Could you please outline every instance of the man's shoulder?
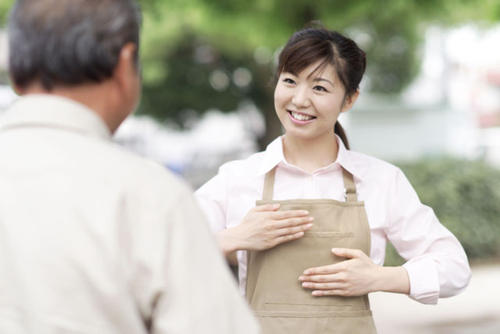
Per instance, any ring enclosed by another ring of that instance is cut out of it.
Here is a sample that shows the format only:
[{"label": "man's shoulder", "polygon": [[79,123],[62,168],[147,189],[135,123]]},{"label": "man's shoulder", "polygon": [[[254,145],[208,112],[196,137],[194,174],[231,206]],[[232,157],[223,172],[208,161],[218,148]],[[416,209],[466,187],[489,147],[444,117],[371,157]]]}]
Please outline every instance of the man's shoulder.
[{"label": "man's shoulder", "polygon": [[102,148],[103,158],[101,162],[103,169],[107,169],[106,173],[111,177],[115,178],[125,185],[130,185],[136,188],[143,188],[152,191],[155,189],[162,189],[163,191],[182,190],[186,190],[187,186],[183,181],[158,162],[148,159],[130,151],[125,148],[114,143],[110,143]]}]

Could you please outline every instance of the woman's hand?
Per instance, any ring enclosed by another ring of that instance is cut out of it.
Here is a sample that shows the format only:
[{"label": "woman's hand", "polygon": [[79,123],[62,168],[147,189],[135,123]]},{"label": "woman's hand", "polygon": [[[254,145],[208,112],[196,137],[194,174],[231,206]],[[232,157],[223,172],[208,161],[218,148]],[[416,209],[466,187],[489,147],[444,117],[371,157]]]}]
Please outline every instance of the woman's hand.
[{"label": "woman's hand", "polygon": [[370,292],[379,291],[386,291],[404,293],[409,294],[409,280],[406,270],[402,267],[385,267],[374,264],[372,260],[364,253],[360,250],[354,249],[332,249],[332,254],[349,259],[335,264],[325,266],[307,269],[299,278],[304,288],[313,290],[312,296],[327,296],[331,295],[346,296],[357,296],[364,295]]},{"label": "woman's hand", "polygon": [[235,227],[223,230],[217,233],[218,243],[229,263],[234,265],[237,264],[236,253],[237,250],[263,250],[271,248],[283,243],[301,238],[307,230],[311,228],[313,219],[306,210],[294,210],[278,211],[280,204],[267,204],[252,208],[243,219],[241,224]]},{"label": "woman's hand", "polygon": [[238,244],[237,249],[253,250],[265,250],[276,246],[282,243],[297,239],[303,236],[305,231],[311,228],[313,219],[306,210],[294,210],[278,211],[280,204],[267,204],[252,208],[243,219],[241,224],[233,228],[226,230],[229,235]]}]

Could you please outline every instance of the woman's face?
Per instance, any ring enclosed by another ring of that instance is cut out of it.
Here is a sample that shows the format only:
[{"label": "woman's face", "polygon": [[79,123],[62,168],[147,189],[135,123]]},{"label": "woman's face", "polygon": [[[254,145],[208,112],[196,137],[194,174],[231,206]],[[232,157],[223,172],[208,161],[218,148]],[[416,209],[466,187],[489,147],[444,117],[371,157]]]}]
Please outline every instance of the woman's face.
[{"label": "woman's face", "polygon": [[357,98],[357,93],[344,101],[345,93],[345,88],[339,79],[333,66],[329,64],[322,69],[315,71],[321,61],[312,64],[296,75],[284,71],[280,75],[275,89],[274,100],[276,113],[286,131],[286,135],[308,140],[331,136],[334,132],[334,126],[340,113],[349,109]]}]

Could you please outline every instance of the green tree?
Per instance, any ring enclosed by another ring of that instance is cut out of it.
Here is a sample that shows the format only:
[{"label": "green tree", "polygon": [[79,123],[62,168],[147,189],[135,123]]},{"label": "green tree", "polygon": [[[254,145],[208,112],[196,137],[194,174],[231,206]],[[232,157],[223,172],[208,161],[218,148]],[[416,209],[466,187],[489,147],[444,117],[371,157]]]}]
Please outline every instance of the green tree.
[{"label": "green tree", "polygon": [[6,17],[9,9],[14,1],[12,0],[0,0],[0,26],[2,26],[4,25],[6,21]]},{"label": "green tree", "polygon": [[[269,83],[273,76],[274,68],[273,55],[286,41],[292,33],[312,20],[320,20],[326,27],[346,33],[357,41],[368,54],[367,90],[384,93],[397,93],[409,83],[417,72],[419,61],[417,51],[425,26],[430,23],[452,24],[469,20],[491,22],[500,19],[500,3],[496,0],[471,1],[463,0],[389,0],[383,1],[361,0],[353,1],[331,0],[254,0],[140,0],[144,15],[142,52],[144,84],[143,102],[139,112],[153,115],[161,120],[172,119],[182,123],[186,111],[198,113],[214,108],[224,111],[234,111],[242,100],[252,100],[264,114],[268,127],[266,136],[260,143],[265,144],[279,133],[280,128],[274,115],[272,98],[273,88]],[[14,0],[0,0],[0,24],[5,23],[6,13]],[[251,80],[247,84],[243,84],[246,70],[250,70]]]},{"label": "green tree", "polygon": [[[412,80],[419,66],[417,51],[425,26],[430,23],[451,24],[470,20],[491,22],[500,17],[500,5],[495,1],[488,0],[480,3],[460,0],[435,1],[425,0],[355,1],[321,0],[313,2],[306,0],[258,0],[254,1],[232,0],[205,0],[171,1],[149,0],[145,13],[144,46],[144,102],[141,109],[143,113],[153,114],[162,119],[172,117],[182,120],[182,109],[198,112],[213,108],[228,111],[234,110],[241,99],[251,99],[264,114],[268,128],[266,137],[260,141],[263,146],[279,133],[280,127],[273,110],[272,87],[269,83],[274,74],[274,63],[259,56],[272,54],[282,46],[293,32],[313,20],[319,20],[326,26],[346,33],[357,41],[368,54],[367,89],[371,91],[390,94],[397,93]],[[252,84],[242,89],[228,83],[227,89],[217,89],[210,86],[210,73],[220,70],[230,78],[235,69],[242,66],[248,68],[253,75]],[[196,54],[201,50],[213,49],[213,61],[199,63]],[[193,77],[193,73],[198,73],[197,84],[193,85],[186,77]],[[177,98],[177,102],[166,102],[170,97]]]},{"label": "green tree", "polygon": [[[405,173],[418,194],[423,203],[433,208],[441,223],[449,229],[460,241],[470,260],[495,259],[500,258],[500,225],[498,221],[500,214],[500,170],[489,165],[482,161],[471,161],[447,157],[440,158],[429,158],[409,163],[398,164]],[[403,260],[399,257],[392,247],[388,247],[387,263],[393,265],[401,264]]]}]

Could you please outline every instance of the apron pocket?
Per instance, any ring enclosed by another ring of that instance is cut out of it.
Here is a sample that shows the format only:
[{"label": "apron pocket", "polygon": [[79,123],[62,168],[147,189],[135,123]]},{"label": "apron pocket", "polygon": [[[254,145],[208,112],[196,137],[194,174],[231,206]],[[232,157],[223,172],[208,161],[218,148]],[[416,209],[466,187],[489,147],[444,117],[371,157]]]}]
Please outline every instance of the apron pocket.
[{"label": "apron pocket", "polygon": [[308,231],[304,234],[304,238],[310,237],[309,238],[313,237],[320,238],[329,238],[338,239],[351,238],[355,237],[353,232],[348,232],[328,231]]},{"label": "apron pocket", "polygon": [[338,318],[355,317],[359,317],[372,316],[371,310],[362,310],[340,311],[304,311],[292,312],[288,311],[284,312],[276,311],[263,311],[255,310],[254,312],[256,316],[261,317],[271,317],[294,318]]},{"label": "apron pocket", "polygon": [[317,312],[326,312],[349,311],[357,311],[361,308],[355,306],[356,303],[346,303],[345,300],[342,300],[337,303],[333,303],[321,304],[316,302],[316,300],[311,301],[313,302],[299,301],[293,302],[295,301],[280,302],[272,301],[264,302],[264,307],[258,311],[264,312],[273,311],[271,312],[287,313],[306,312],[304,313]]},{"label": "apron pocket", "polygon": [[[342,296],[330,296],[309,298],[309,296],[305,296],[307,298],[300,298],[300,294],[293,296],[289,296],[288,300],[276,299],[275,298],[264,300],[260,303],[260,306],[254,305],[254,309],[262,313],[272,312],[270,313],[276,312],[280,314],[314,314],[318,313],[327,314],[347,314],[370,310],[367,300],[367,296],[344,297]],[[305,292],[308,295],[311,293]]]}]

